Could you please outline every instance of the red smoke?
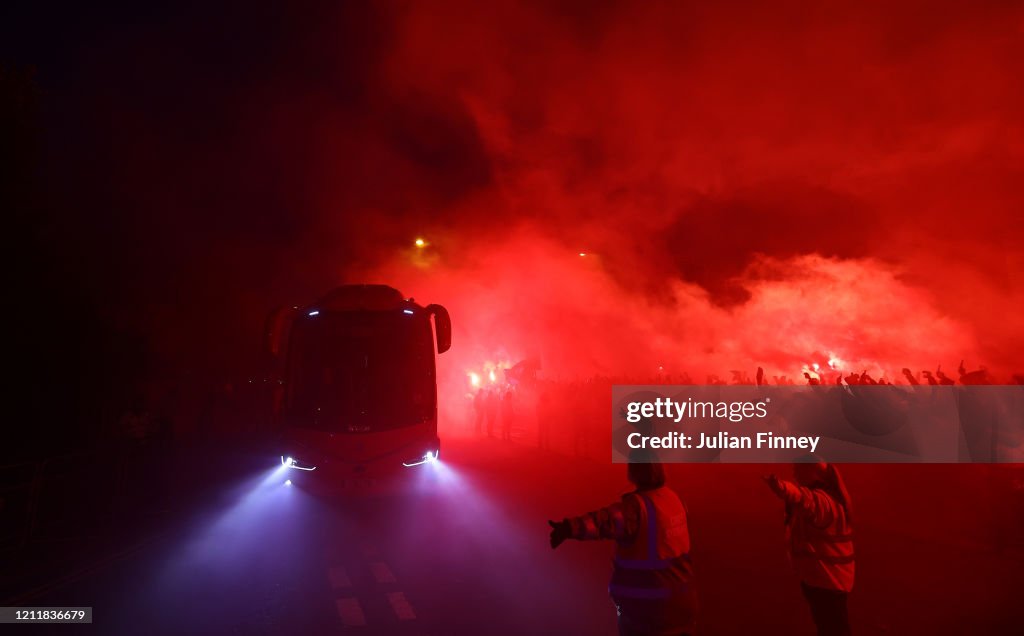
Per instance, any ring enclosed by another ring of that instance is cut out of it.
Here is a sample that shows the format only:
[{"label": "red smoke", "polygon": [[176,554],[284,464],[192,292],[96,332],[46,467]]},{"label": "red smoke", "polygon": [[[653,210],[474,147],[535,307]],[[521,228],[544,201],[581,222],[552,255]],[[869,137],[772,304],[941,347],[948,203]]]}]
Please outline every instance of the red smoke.
[{"label": "red smoke", "polygon": [[[696,381],[737,368],[798,377],[803,365],[839,358],[853,369],[898,376],[899,369],[987,365],[1000,379],[1019,369],[1024,343],[1021,284],[1024,194],[1024,15],[1020,6],[998,3],[853,3],[814,8],[803,3],[595,2],[462,2],[295,7],[281,17],[253,13],[238,35],[253,43],[242,78],[226,72],[239,66],[218,30],[191,19],[136,34],[88,49],[81,80],[95,104],[83,126],[101,141],[82,145],[83,184],[112,192],[93,212],[125,219],[119,234],[88,218],[67,235],[75,253],[113,254],[85,272],[94,287],[122,305],[118,314],[160,342],[160,353],[188,368],[199,358],[233,361],[255,347],[265,311],[277,303],[304,303],[343,281],[380,281],[452,309],[460,368],[494,356],[539,356],[546,375],[688,373]],[[206,42],[203,56],[166,56],[179,42]],[[416,258],[412,241],[421,234],[433,244]]]},{"label": "red smoke", "polygon": [[[487,182],[455,200],[423,197],[423,214],[396,224],[390,234],[411,242],[421,232],[433,243],[427,251],[386,250],[374,266],[346,274],[391,283],[425,301],[446,303],[454,315],[457,341],[449,363],[463,370],[484,359],[540,357],[547,377],[690,372],[693,379],[761,365],[770,373],[799,378],[803,365],[839,360],[842,369],[898,376],[901,367],[954,370],[961,358],[1004,375],[1017,368],[1022,348],[1021,225],[1014,222],[1022,197],[1024,35],[1020,10],[1007,7],[913,5],[816,9],[800,6],[732,8],[688,3],[529,3],[412,5],[395,17],[394,46],[381,66],[383,91],[427,104],[442,115],[409,134],[428,146],[446,133],[436,121],[461,122],[486,168]],[[413,193],[433,173],[394,161],[394,169]],[[442,147],[434,163],[448,161]]]},{"label": "red smoke", "polygon": [[606,269],[600,253],[576,251],[527,230],[511,231],[507,236],[489,240],[446,263],[443,240],[433,246],[440,253],[417,266],[418,256],[411,256],[369,276],[375,279],[391,281],[425,301],[447,303],[455,319],[457,342],[445,364],[467,369],[486,361],[540,358],[546,377],[586,377],[597,374],[648,378],[663,373],[688,373],[698,382],[711,373],[727,376],[730,370],[763,367],[770,373],[799,378],[802,366],[835,360],[839,369],[894,375],[902,367],[931,368],[936,361],[953,360],[976,347],[968,329],[937,311],[927,294],[900,281],[887,267],[871,259],[842,259],[808,255],[782,260],[758,257],[737,281],[751,296],[740,305],[721,307],[712,302],[706,290],[679,278],[664,278],[658,298],[647,289],[632,289],[618,282]]}]

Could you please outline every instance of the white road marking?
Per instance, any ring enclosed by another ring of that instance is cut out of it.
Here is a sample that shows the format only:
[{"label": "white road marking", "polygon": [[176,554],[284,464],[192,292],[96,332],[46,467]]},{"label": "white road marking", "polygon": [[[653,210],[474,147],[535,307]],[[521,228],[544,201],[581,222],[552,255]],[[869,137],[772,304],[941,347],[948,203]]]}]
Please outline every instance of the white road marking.
[{"label": "white road marking", "polygon": [[354,627],[365,626],[367,623],[366,618],[358,599],[350,597],[336,599],[336,606],[339,616],[346,627]]},{"label": "white road marking", "polygon": [[398,619],[403,621],[408,620],[414,620],[416,616],[412,606],[406,598],[403,592],[390,592],[386,594],[389,602]]},{"label": "white road marking", "polygon": [[352,587],[351,581],[344,568],[337,566],[329,567],[328,574],[333,589]]},{"label": "white road marking", "polygon": [[382,562],[372,562],[370,566],[373,576],[378,583],[396,583],[397,579],[396,578],[386,563]]}]

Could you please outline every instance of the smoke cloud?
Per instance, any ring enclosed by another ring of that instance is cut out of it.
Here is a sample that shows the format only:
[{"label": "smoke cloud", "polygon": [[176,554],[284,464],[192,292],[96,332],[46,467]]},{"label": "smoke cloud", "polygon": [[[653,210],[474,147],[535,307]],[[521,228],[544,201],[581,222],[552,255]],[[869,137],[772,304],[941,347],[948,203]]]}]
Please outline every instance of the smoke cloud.
[{"label": "smoke cloud", "polygon": [[[439,152],[475,156],[481,167],[458,199],[426,206],[430,212],[403,224],[408,240],[422,232],[432,240],[432,254],[380,254],[381,266],[345,273],[390,282],[452,308],[465,366],[479,359],[539,357],[552,375],[690,373],[694,379],[762,365],[772,374],[796,376],[810,364],[898,377],[900,368],[954,368],[961,358],[1008,373],[1022,352],[1019,286],[1021,231],[1010,219],[1023,200],[1015,181],[1020,175],[1024,93],[1015,79],[1023,58],[1020,8],[950,6],[943,16],[921,6],[860,6],[819,13],[800,8],[713,7],[676,3],[570,5],[454,3],[444,10],[413,5],[396,17],[393,46],[382,63],[389,92],[438,107],[449,126],[426,126],[415,137]],[[440,164],[425,153],[425,177]]]},{"label": "smoke cloud", "polygon": [[[449,305],[456,328],[452,363],[459,374],[486,359],[538,357],[546,375],[690,373],[694,380],[740,368],[798,377],[803,365],[839,360],[845,369],[897,375],[900,368],[954,368],[961,358],[1004,375],[1018,368],[1024,342],[1021,287],[1024,160],[1024,13],[1013,3],[854,3],[813,8],[798,3],[568,2],[317,4],[255,11],[248,5],[132,17],[132,29],[87,23],[57,86],[44,63],[39,74],[50,103],[50,155],[70,203],[51,245],[106,318],[149,339],[164,360],[230,370],[253,358],[265,312],[278,303],[306,303],[341,282],[386,282],[419,299]],[[420,235],[431,244],[418,251],[411,242]]]}]

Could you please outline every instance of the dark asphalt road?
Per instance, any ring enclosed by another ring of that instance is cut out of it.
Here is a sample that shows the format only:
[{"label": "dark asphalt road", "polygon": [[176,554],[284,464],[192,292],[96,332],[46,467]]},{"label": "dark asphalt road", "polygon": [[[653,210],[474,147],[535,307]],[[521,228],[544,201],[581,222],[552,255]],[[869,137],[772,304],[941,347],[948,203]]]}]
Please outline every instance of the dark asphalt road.
[{"label": "dark asphalt road", "polygon": [[[155,541],[29,603],[35,606],[94,606],[94,625],[49,627],[53,633],[149,634],[615,634],[614,611],[605,593],[611,544],[570,542],[553,552],[547,545],[546,520],[593,509],[613,500],[625,489],[624,467],[570,459],[491,441],[447,440],[441,464],[411,471],[404,488],[362,496],[321,497],[284,483],[274,466],[236,486],[211,508],[198,511]],[[863,466],[849,471],[850,490],[862,489],[858,533],[858,586],[850,602],[857,634],[952,633],[1001,633],[1024,619],[1018,600],[1024,589],[1020,551],[997,556],[969,542],[961,528],[940,532],[922,530],[922,510],[936,510],[932,523],[943,518],[940,507],[952,504],[938,491],[922,496],[880,487],[878,475]],[[810,621],[785,558],[779,507],[759,482],[763,467],[749,466],[674,466],[669,478],[688,504],[702,607],[701,634],[811,633]]]}]

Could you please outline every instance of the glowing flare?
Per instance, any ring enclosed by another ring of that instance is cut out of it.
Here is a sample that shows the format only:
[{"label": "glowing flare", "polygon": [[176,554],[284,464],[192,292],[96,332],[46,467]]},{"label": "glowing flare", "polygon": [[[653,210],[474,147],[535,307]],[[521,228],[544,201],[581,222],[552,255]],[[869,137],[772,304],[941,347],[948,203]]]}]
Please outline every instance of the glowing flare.
[{"label": "glowing flare", "polygon": [[489,373],[489,378],[492,383],[497,381],[496,380],[496,375],[493,369]]},{"label": "glowing flare", "polygon": [[479,375],[474,372],[470,372],[468,375],[469,377],[471,386],[476,387],[480,386],[480,379]]},{"label": "glowing flare", "polygon": [[419,238],[415,239],[414,243],[417,248],[423,248],[427,246],[427,242],[422,238]]}]

